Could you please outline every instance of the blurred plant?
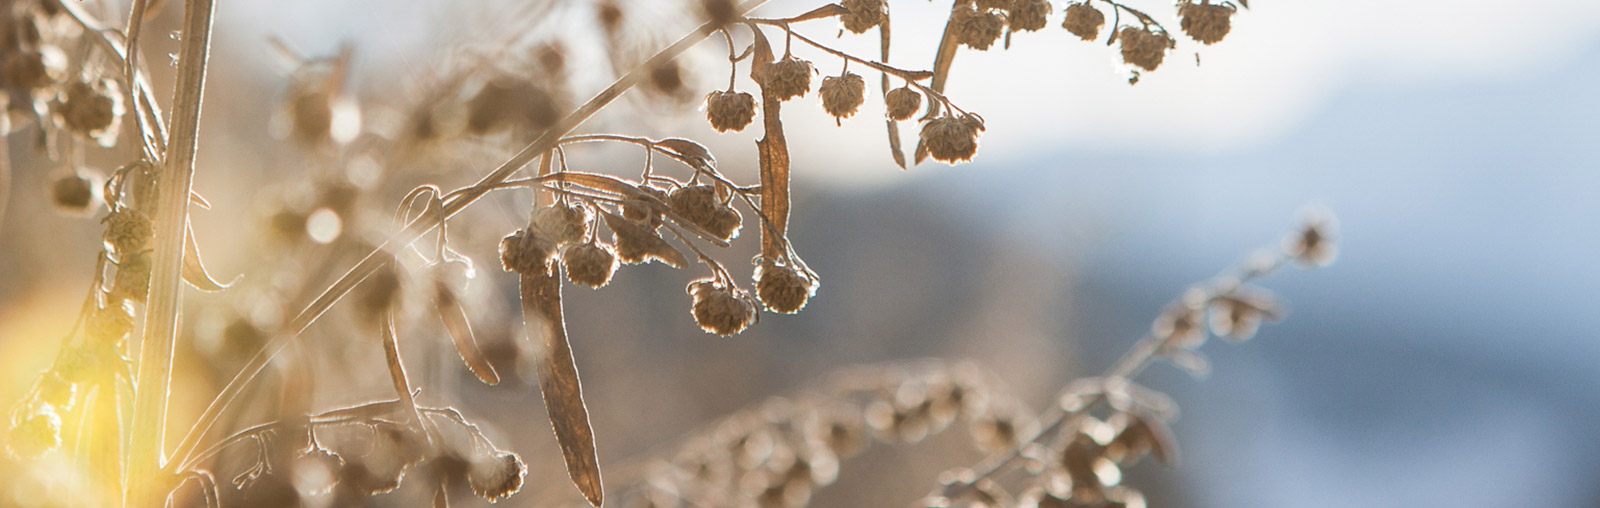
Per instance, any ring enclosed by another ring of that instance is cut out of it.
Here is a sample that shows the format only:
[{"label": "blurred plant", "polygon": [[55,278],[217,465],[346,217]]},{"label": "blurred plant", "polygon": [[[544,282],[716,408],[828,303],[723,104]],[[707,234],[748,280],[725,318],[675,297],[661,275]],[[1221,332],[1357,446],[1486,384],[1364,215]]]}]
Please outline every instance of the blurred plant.
[{"label": "blurred plant", "polygon": [[[788,238],[790,157],[780,108],[811,93],[818,64],[800,55],[810,53],[840,64],[816,86],[823,110],[841,124],[866,102],[867,82],[851,66],[879,72],[891,158],[907,167],[898,126],[922,111],[913,162],[973,160],[986,122],[943,95],[958,50],[1009,47],[1013,33],[1042,30],[1055,10],[1048,0],[954,1],[930,71],[890,66],[890,8],[885,0],[847,0],[785,18],[751,17],[762,1],[694,1],[696,29],[642,60],[630,6],[611,0],[595,1],[595,25],[609,47],[615,82],[574,109],[564,41],[529,42],[518,33],[463,66],[443,62],[416,102],[396,107],[397,122],[372,121],[350,86],[353,46],[329,58],[304,58],[279,41],[273,46],[293,70],[270,130],[294,145],[318,175],[263,219],[270,242],[261,255],[262,274],[222,284],[206,272],[189,218],[190,206],[212,206],[192,190],[215,0],[184,1],[170,111],[163,112],[140,54],[141,32],[164,7],[160,0],[131,0],[123,29],[101,22],[111,7],[58,0],[16,0],[0,8],[0,62],[7,134],[34,133],[34,151],[61,165],[47,191],[63,214],[90,216],[105,208],[103,238],[88,294],[54,361],[10,412],[8,450],[19,456],[36,456],[64,446],[80,456],[100,488],[86,503],[161,506],[192,485],[207,506],[219,506],[245,492],[250,504],[287,504],[327,494],[345,504],[393,490],[409,475],[424,478],[439,505],[464,486],[490,502],[512,495],[521,487],[526,466],[451,406],[424,404],[397,346],[408,304],[423,299],[438,316],[464,364],[482,383],[497,384],[503,375],[472,332],[469,281],[477,264],[450,243],[449,227],[461,212],[497,190],[533,189],[528,222],[499,241],[501,267],[515,274],[537,379],[571,479],[591,505],[604,501],[596,447],[565,325],[562,295],[565,284],[604,288],[620,265],[652,262],[688,269],[691,257],[710,272],[687,283],[690,315],[705,332],[732,336],[757,323],[761,311],[799,313],[821,285]],[[1220,335],[1247,338],[1258,319],[1275,315],[1269,298],[1242,285],[1278,266],[1278,261],[1189,298],[1111,374],[1034,434],[1030,415],[1001,395],[978,390],[975,374],[900,374],[889,398],[883,385],[842,394],[804,418],[858,418],[862,424],[797,420],[802,413],[768,408],[758,420],[726,424],[722,439],[738,435],[734,463],[745,470],[767,467],[766,477],[708,488],[702,504],[734,504],[744,498],[795,504],[830,479],[829,461],[848,454],[868,429],[881,440],[915,441],[960,416],[970,417],[986,450],[1016,449],[984,473],[952,483],[940,495],[948,500],[996,499],[990,475],[1057,443],[1056,433],[1086,429],[1087,409],[1104,400],[1117,412],[1105,425],[1160,431],[1162,413],[1138,413],[1129,379],[1154,357],[1195,368],[1203,309]],[[742,131],[760,118],[759,183],[739,184],[721,171],[710,149],[691,139],[573,131],[635,86],[668,106],[701,97],[679,57],[716,34],[728,45],[729,87],[704,95],[706,118],[718,132]],[[163,443],[184,283],[208,293],[229,290],[240,315],[223,332],[231,347],[249,356],[175,447]],[[309,407],[317,384],[304,361],[273,361],[317,322],[336,321],[334,334],[376,336],[388,371],[394,398],[329,410]],[[1063,27],[1088,41],[1099,37],[1107,8],[1114,16],[1109,44],[1118,43],[1133,76],[1156,69],[1176,41],[1152,16],[1109,0],[1068,4]],[[642,149],[642,170],[636,178],[574,168],[566,152],[595,143]],[[1207,45],[1225,37],[1235,6],[1202,0],[1177,6],[1184,33]],[[426,180],[429,162],[470,160],[485,147],[503,162],[471,185],[448,191]],[[879,32],[881,53],[874,59],[833,48],[797,31],[796,25],[834,19],[845,33]],[[749,288],[708,250],[737,242],[748,218],[760,244]],[[281,401],[240,405],[268,367],[284,370]],[[1327,235],[1307,231],[1290,248],[1306,264],[1332,259]],[[128,161],[104,177],[81,162],[91,148]],[[392,216],[362,202],[370,194],[408,187]],[[569,4],[534,1],[517,18],[541,23]],[[1068,459],[1064,475],[1077,490],[1092,486],[1078,463]],[[774,423],[792,435],[751,440],[752,427]],[[735,89],[743,62],[760,96]],[[355,292],[345,314],[328,314],[337,302]],[[879,396],[856,408],[845,400],[873,392]],[[0,164],[0,188],[8,192],[9,164]],[[792,455],[778,470],[773,455],[780,447]],[[1136,457],[1134,442],[1124,442],[1118,458]],[[995,400],[981,410],[967,399],[981,395]],[[1132,491],[1094,491],[1109,500]],[[769,37],[782,34],[782,55]]]}]

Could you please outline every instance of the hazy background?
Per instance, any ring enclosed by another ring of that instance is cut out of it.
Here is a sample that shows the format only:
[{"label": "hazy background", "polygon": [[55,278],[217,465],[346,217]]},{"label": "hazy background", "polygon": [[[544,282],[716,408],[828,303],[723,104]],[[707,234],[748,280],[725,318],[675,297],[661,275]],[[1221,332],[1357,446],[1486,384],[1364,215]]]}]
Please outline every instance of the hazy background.
[{"label": "hazy background", "polygon": [[[961,53],[948,95],[989,122],[977,161],[954,168],[933,164],[902,172],[889,163],[876,102],[839,129],[819,110],[787,109],[798,193],[791,237],[824,282],[817,299],[800,316],[767,316],[755,330],[728,340],[695,331],[678,288],[691,275],[653,266],[623,270],[609,290],[570,292],[568,318],[606,461],[639,455],[710,418],[792,389],[841,365],[931,356],[972,359],[1006,377],[1037,408],[1064,382],[1108,366],[1186,286],[1279,239],[1306,204],[1321,205],[1340,217],[1340,260],[1327,270],[1286,272],[1263,283],[1291,303],[1290,317],[1242,347],[1210,346],[1215,373],[1199,384],[1169,366],[1155,366],[1143,381],[1176,397],[1185,412],[1175,426],[1186,460],[1174,470],[1141,464],[1130,479],[1158,506],[1226,507],[1599,506],[1600,443],[1591,431],[1600,411],[1597,293],[1600,249],[1600,95],[1600,3],[1588,1],[1255,1],[1225,42],[1204,49],[1185,39],[1162,68],[1129,87],[1109,47],[1069,39],[1056,16],[1044,34],[1017,34],[1011,52]],[[219,8],[217,73],[271,93],[282,85],[261,41],[276,34],[307,54],[326,54],[342,40],[356,41],[363,69],[417,68],[449,40],[472,37],[435,26],[484,18],[498,6],[407,1],[224,2]],[[566,488],[533,386],[462,390],[531,463],[533,492]],[[932,487],[932,473],[978,459],[970,450],[947,463],[921,464],[915,450],[893,450],[845,465],[846,477],[909,460],[907,478],[876,484],[846,481],[816,506],[898,506]],[[696,120],[601,118],[598,129],[682,135],[708,140],[725,170],[748,179],[753,133],[719,136]],[[23,297],[49,288],[26,268],[46,254],[6,240],[0,252],[0,343],[17,341]],[[938,3],[894,2],[897,64],[925,68],[937,33]],[[697,57],[704,91],[726,83],[717,43]],[[39,211],[39,200],[17,197],[0,230],[33,219],[70,222]],[[239,184],[202,166],[196,186],[219,204]],[[196,217],[202,240],[226,236],[225,209]],[[249,273],[220,246],[209,262],[220,274]],[[775,16],[798,13],[815,2],[774,2],[762,12]],[[60,262],[61,277],[83,278],[93,259]],[[876,38],[846,37],[838,44],[870,54]],[[244,93],[207,108],[242,107],[264,98]],[[7,360],[24,378],[48,361]],[[465,371],[446,361],[429,374],[455,380]],[[59,299],[73,306],[84,282],[66,284]],[[202,161],[233,161],[228,151],[202,148]],[[380,97],[388,83],[355,83]],[[83,235],[92,244],[95,225],[79,225]],[[832,27],[810,32],[832,42]]]}]

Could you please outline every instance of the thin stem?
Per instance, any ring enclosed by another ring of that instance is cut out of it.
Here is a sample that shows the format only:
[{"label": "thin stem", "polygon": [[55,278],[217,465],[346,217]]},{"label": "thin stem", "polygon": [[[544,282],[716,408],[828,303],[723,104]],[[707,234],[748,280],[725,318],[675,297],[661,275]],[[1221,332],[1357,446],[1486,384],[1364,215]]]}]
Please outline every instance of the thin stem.
[{"label": "thin stem", "polygon": [[[618,79],[612,84],[530,143],[504,163],[483,177],[471,187],[454,194],[454,198],[445,202],[443,214],[420,217],[405,229],[390,236],[386,241],[348,271],[305,307],[295,318],[277,331],[267,343],[224,388],[207,408],[175,451],[175,457],[187,457],[217,423],[221,415],[279,352],[328,310],[360,281],[386,264],[391,257],[385,253],[396,246],[409,244],[491,192],[535,158],[553,148],[558,140],[645,79],[649,71],[676,58],[720,28],[707,22]],[[743,15],[763,4],[768,0],[750,0],[738,6],[738,14]]]}]

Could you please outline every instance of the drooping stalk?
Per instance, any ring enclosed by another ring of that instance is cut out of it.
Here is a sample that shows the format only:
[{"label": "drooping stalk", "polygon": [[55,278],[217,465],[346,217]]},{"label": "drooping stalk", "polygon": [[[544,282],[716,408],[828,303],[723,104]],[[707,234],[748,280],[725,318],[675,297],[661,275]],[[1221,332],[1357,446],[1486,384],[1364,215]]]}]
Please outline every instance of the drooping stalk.
[{"label": "drooping stalk", "polygon": [[186,4],[166,158],[157,175],[158,197],[155,213],[154,251],[143,338],[140,343],[134,410],[130,438],[124,506],[161,507],[166,496],[165,482],[158,475],[165,462],[163,437],[166,429],[167,404],[181,300],[183,255],[189,198],[193,180],[198,131],[214,13],[214,0],[188,0]]}]

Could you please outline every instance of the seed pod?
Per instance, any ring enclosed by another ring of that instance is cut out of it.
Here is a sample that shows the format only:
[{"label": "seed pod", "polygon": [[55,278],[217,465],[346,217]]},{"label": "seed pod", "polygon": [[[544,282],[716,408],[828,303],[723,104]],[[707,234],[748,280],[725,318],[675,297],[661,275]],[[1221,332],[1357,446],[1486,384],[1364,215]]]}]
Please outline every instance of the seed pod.
[{"label": "seed pod", "polygon": [[618,260],[614,249],[610,244],[601,242],[579,244],[568,247],[562,257],[568,279],[573,283],[593,288],[600,288],[609,283],[618,265]]},{"label": "seed pod", "polygon": [[1197,348],[1203,344],[1207,336],[1205,328],[1205,318],[1200,308],[1180,302],[1168,307],[1152,324],[1152,335],[1161,338],[1164,342],[1164,346],[1172,348],[1192,349]]},{"label": "seed pod", "polygon": [[141,302],[146,302],[153,265],[149,252],[140,251],[124,256],[117,266],[116,273],[113,280],[112,297]]},{"label": "seed pod", "polygon": [[984,129],[981,118],[969,113],[959,116],[943,115],[924,124],[920,134],[922,144],[934,159],[950,163],[972,160],[975,155],[978,145],[978,133]]},{"label": "seed pod", "polygon": [[1180,2],[1179,11],[1182,30],[1193,39],[1206,45],[1210,45],[1222,40],[1231,31],[1231,17],[1235,12],[1232,6],[1224,4],[1211,5],[1209,0],[1202,0],[1198,5],[1187,0]]},{"label": "seed pod", "polygon": [[784,101],[803,96],[811,90],[811,77],[814,71],[813,64],[809,61],[789,56],[781,60],[768,64],[763,72],[761,83],[765,90],[770,92],[779,100]]},{"label": "seed pod", "polygon": [[751,297],[744,291],[737,288],[730,288],[710,279],[699,279],[689,284],[688,291],[692,298],[691,312],[697,324],[706,332],[728,337],[741,332],[757,319],[756,306]]},{"label": "seed pod", "polygon": [[1048,23],[1048,18],[1053,9],[1048,0],[1014,0],[1009,8],[1009,30],[1013,32],[1020,31],[1037,31],[1043,29]]},{"label": "seed pod", "polygon": [[105,246],[119,257],[125,256],[145,249],[153,235],[153,224],[149,217],[140,211],[129,208],[122,208],[108,215],[104,221],[106,225],[103,239]]},{"label": "seed pod", "polygon": [[13,456],[26,459],[38,457],[59,447],[61,443],[61,419],[50,406],[44,406],[14,422],[9,431],[7,446]]},{"label": "seed pod", "polygon": [[594,213],[588,206],[574,202],[554,203],[535,212],[533,223],[543,238],[547,238],[559,245],[578,243],[584,241],[593,226]]},{"label": "seed pod", "polygon": [[1149,71],[1154,71],[1163,62],[1166,51],[1175,47],[1175,42],[1167,33],[1152,31],[1148,29],[1129,26],[1124,26],[1119,33],[1118,38],[1121,48],[1121,53],[1125,63]]},{"label": "seed pod", "polygon": [[517,454],[509,452],[500,452],[490,457],[475,461],[469,466],[467,474],[471,488],[478,496],[490,502],[494,502],[511,495],[520,490],[527,471],[526,467]]},{"label": "seed pod", "polygon": [[711,185],[703,184],[676,188],[669,196],[668,201],[674,212],[720,239],[727,240],[737,237],[742,224],[742,216],[718,196],[715,188]]},{"label": "seed pod", "polygon": [[755,270],[757,296],[767,309],[774,312],[786,314],[794,314],[801,310],[806,304],[809,298],[815,294],[817,283],[793,267],[763,261]]},{"label": "seed pod", "polygon": [[1220,297],[1212,301],[1209,309],[1209,325],[1213,333],[1232,342],[1240,342],[1249,339],[1255,334],[1263,320],[1277,320],[1281,318],[1281,309],[1271,294],[1260,290],[1254,290],[1247,293],[1242,291],[1237,294]]},{"label": "seed pod", "polygon": [[895,121],[902,121],[911,118],[921,107],[922,95],[908,85],[889,91],[885,97],[887,116]]},{"label": "seed pod", "polygon": [[951,23],[954,27],[957,42],[977,50],[986,50],[994,44],[1003,35],[1006,23],[1006,16],[998,10],[979,10],[969,7],[958,8],[952,12]]},{"label": "seed pod", "polygon": [[845,29],[855,33],[862,33],[874,27],[881,25],[887,16],[887,6],[885,0],[844,0],[840,4],[847,12],[841,16],[841,21]]},{"label": "seed pod", "polygon": [[1086,3],[1073,3],[1067,7],[1065,19],[1062,26],[1071,33],[1086,41],[1092,41],[1096,39],[1105,22],[1105,17],[1102,12]]},{"label": "seed pod", "polygon": [[841,119],[853,116],[864,102],[865,88],[864,79],[858,74],[846,72],[842,76],[836,77],[829,76],[824,78],[819,88],[819,92],[824,109],[837,119]]},{"label": "seed pod", "polygon": [[752,123],[755,116],[755,103],[752,95],[744,92],[724,91],[714,91],[706,96],[706,116],[711,125],[720,132],[735,131],[740,131]]},{"label": "seed pod", "polygon": [[1104,455],[1111,460],[1123,465],[1131,465],[1136,463],[1147,453],[1168,466],[1176,464],[1178,453],[1175,438],[1165,422],[1152,415],[1119,412],[1111,416],[1108,422],[1115,429],[1115,435],[1106,446]]},{"label": "seed pod", "polygon": [[89,214],[98,200],[96,189],[95,179],[90,177],[79,171],[75,171],[62,175],[51,182],[49,190],[52,203],[57,211],[63,215],[82,216]]},{"label": "seed pod", "polygon": [[502,239],[499,246],[503,270],[524,275],[548,275],[551,269],[550,261],[555,249],[550,241],[532,230],[523,227]]}]

